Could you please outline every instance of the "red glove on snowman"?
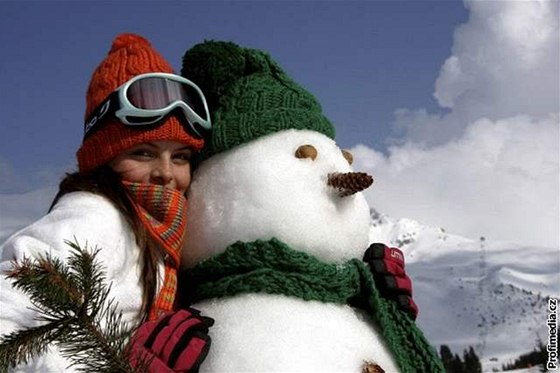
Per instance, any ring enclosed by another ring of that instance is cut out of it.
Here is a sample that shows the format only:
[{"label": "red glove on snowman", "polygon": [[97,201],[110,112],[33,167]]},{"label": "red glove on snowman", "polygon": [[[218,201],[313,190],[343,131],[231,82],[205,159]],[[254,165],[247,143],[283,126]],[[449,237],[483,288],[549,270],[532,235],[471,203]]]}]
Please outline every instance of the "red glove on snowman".
[{"label": "red glove on snowman", "polygon": [[396,301],[399,307],[410,315],[415,320],[419,310],[412,297],[412,283],[405,271],[404,255],[402,251],[397,248],[392,248],[380,243],[372,243],[365,253],[363,260],[368,263],[370,269],[373,275],[375,283],[383,297]]}]

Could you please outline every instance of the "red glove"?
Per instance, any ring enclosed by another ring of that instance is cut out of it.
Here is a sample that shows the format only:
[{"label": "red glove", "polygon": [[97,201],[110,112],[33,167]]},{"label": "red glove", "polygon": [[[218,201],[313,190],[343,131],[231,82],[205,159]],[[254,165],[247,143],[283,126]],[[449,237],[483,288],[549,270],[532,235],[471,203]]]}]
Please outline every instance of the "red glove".
[{"label": "red glove", "polygon": [[156,320],[147,322],[141,325],[132,337],[129,346],[131,348],[130,361],[132,367],[152,373],[187,372],[196,372],[207,355],[211,342],[207,329],[214,324],[214,320],[200,315],[199,311],[192,309],[183,309],[179,311],[167,313]]},{"label": "red glove", "polygon": [[381,243],[372,243],[365,253],[363,260],[368,263],[376,284],[382,296],[388,299],[396,301],[400,308],[409,314],[415,320],[418,313],[418,308],[412,298],[412,282],[405,272],[404,253],[397,248],[390,248]]}]

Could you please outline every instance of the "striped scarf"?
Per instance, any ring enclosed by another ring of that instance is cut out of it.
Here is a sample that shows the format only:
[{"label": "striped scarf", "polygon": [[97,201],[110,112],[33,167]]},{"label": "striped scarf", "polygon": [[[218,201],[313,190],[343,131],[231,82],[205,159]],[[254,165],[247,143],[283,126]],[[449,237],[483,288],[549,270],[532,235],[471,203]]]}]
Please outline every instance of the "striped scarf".
[{"label": "striped scarf", "polygon": [[185,288],[180,289],[187,303],[191,304],[201,300],[231,296],[244,293],[257,293],[280,294],[296,297],[303,299],[342,304],[347,304],[364,309],[379,326],[384,338],[392,352],[401,371],[407,373],[420,372],[431,373],[444,372],[444,368],[437,354],[411,318],[404,312],[399,310],[395,302],[381,297],[374,283],[373,277],[365,263],[357,259],[353,259],[343,264],[333,264],[325,263],[308,254],[294,250],[277,239],[272,239],[268,241],[238,242],[228,247],[226,251],[198,264],[181,275],[181,283],[185,282]]},{"label": "striped scarf", "polygon": [[157,242],[164,254],[164,264],[165,270],[163,286],[154,303],[150,309],[149,320],[154,320],[162,314],[173,309],[177,284],[177,270],[180,264],[180,257],[183,235],[185,230],[187,201],[180,191],[153,184],[127,182],[123,181],[124,185],[129,193],[133,205],[140,219],[152,238]]}]

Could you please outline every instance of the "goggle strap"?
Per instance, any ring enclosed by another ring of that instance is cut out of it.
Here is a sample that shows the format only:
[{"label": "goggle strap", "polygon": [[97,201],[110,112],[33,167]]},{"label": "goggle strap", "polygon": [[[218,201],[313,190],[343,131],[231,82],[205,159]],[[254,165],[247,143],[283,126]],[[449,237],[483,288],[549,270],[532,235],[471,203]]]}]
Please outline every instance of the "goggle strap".
[{"label": "goggle strap", "polygon": [[100,128],[103,118],[107,116],[114,116],[115,113],[119,108],[118,92],[114,91],[109,95],[107,99],[100,104],[93,112],[85,123],[84,126],[84,139],[89,136],[99,128]]}]

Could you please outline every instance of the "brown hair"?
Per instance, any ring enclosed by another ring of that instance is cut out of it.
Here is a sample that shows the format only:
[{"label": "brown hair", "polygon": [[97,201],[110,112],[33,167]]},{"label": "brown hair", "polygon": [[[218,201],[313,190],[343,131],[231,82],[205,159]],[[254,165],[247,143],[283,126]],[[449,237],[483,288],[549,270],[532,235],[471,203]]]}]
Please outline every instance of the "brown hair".
[{"label": "brown hair", "polygon": [[59,190],[52,203],[49,209],[49,213],[62,196],[71,192],[82,191],[93,193],[106,197],[124,217],[130,226],[136,238],[136,241],[141,250],[142,266],[142,273],[141,280],[143,291],[142,307],[139,312],[142,321],[146,320],[149,314],[150,308],[154,303],[157,291],[158,253],[157,245],[148,233],[137,214],[132,204],[128,193],[121,182],[121,177],[107,165],[103,165],[90,172],[83,174],[78,172],[72,173],[67,173],[65,177],[59,184]]}]

